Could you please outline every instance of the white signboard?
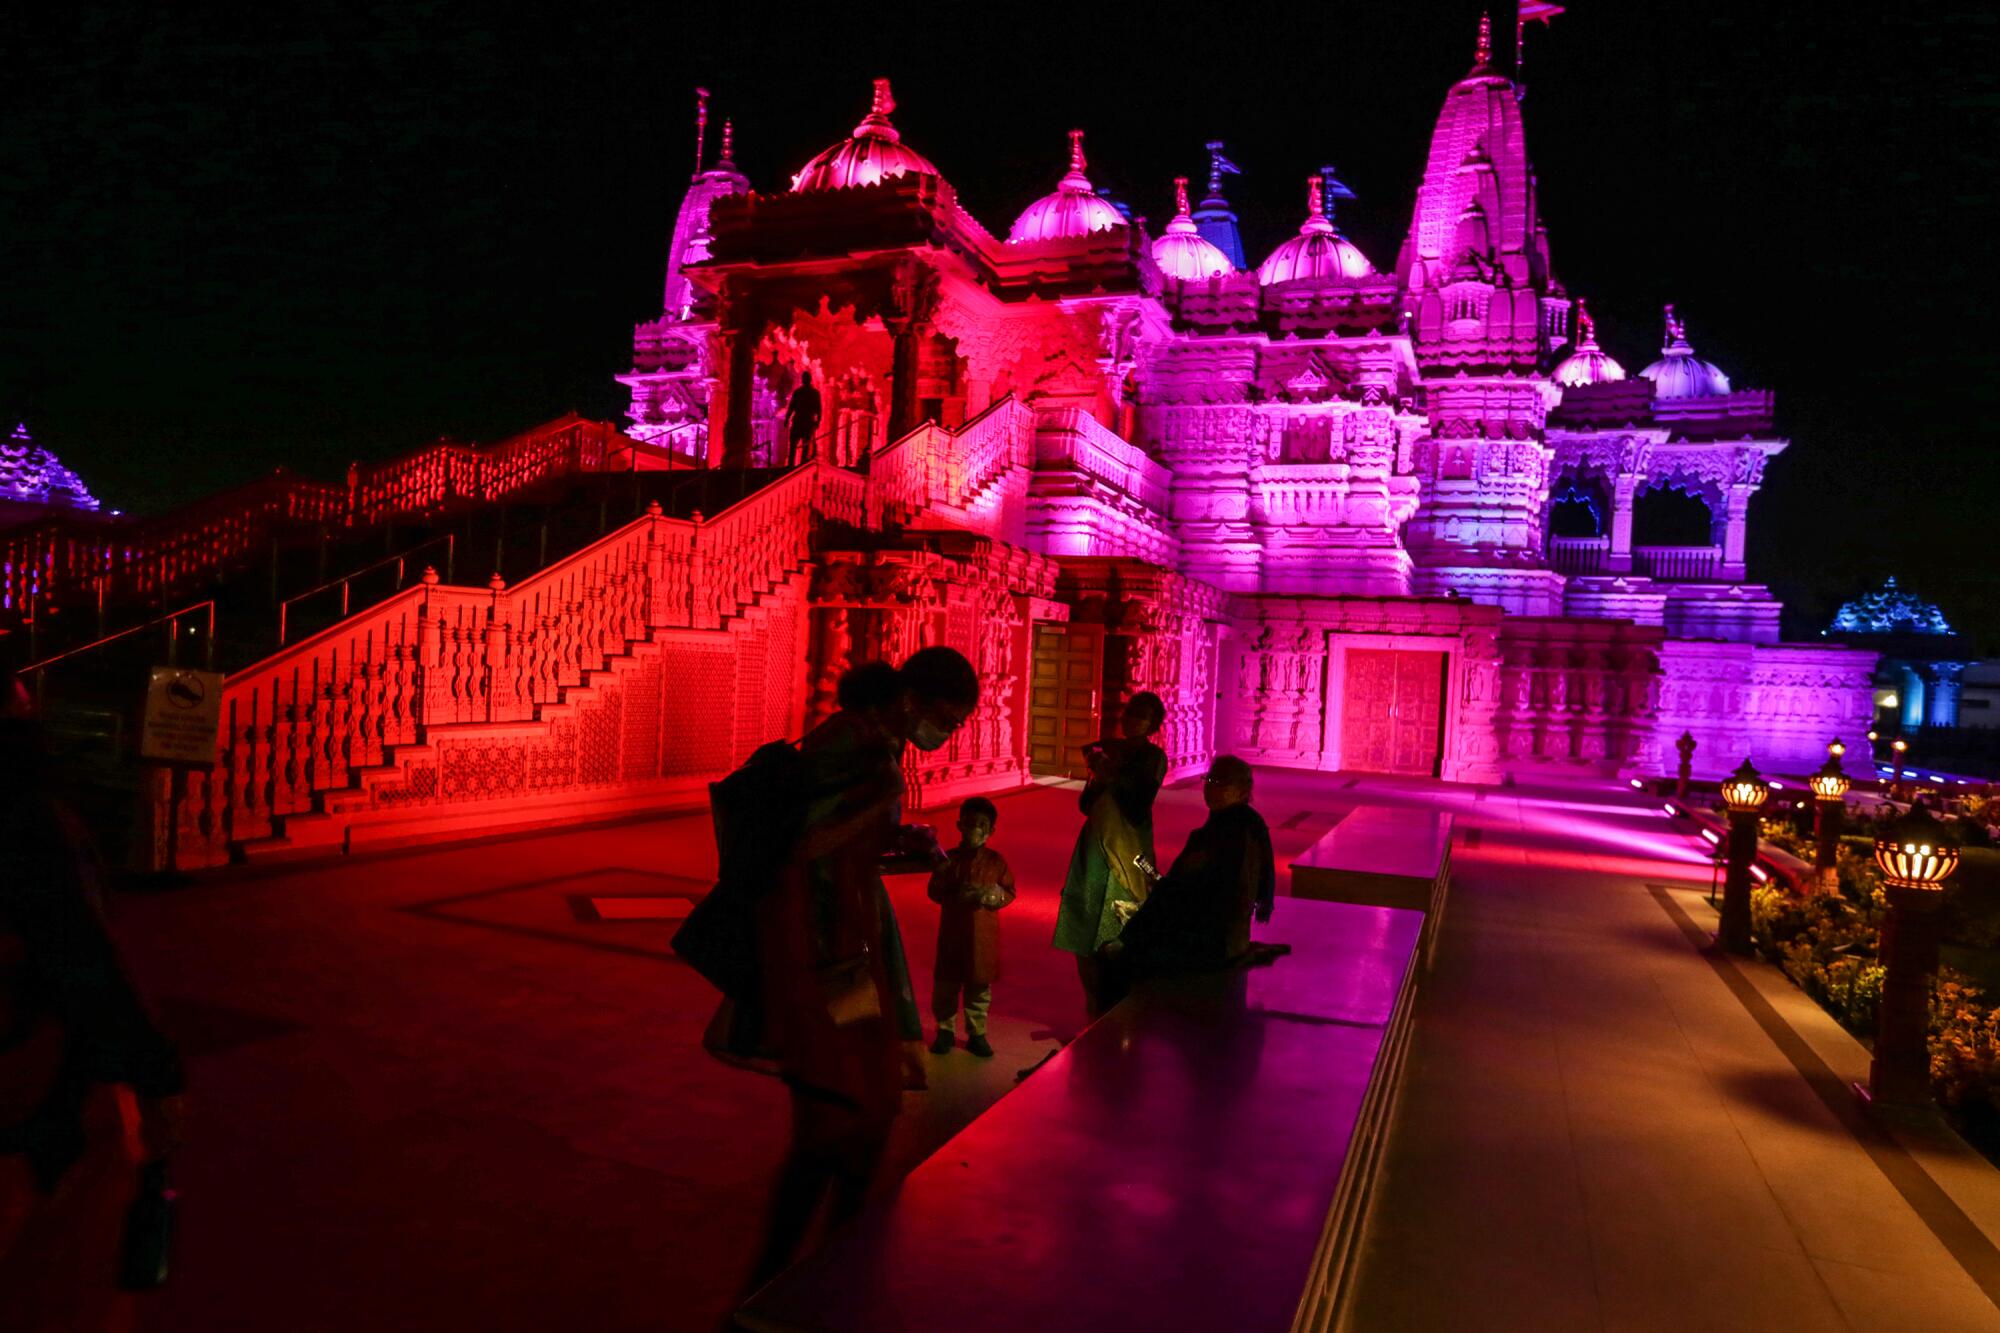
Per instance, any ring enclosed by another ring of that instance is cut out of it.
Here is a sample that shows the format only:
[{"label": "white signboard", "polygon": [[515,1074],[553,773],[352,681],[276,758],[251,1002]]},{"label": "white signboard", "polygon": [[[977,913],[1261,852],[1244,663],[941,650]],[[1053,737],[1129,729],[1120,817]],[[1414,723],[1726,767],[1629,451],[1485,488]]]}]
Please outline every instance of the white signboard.
[{"label": "white signboard", "polygon": [[151,671],[142,728],[140,755],[148,760],[208,767],[215,763],[224,676],[220,673],[158,666]]}]

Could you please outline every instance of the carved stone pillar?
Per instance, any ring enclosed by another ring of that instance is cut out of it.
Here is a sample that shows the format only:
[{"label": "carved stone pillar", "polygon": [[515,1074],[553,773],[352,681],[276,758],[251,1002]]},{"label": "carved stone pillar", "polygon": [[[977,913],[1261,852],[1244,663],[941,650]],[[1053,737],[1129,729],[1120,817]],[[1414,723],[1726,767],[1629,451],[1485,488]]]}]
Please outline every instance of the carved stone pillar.
[{"label": "carved stone pillar", "polygon": [[1726,580],[1737,581],[1745,578],[1745,550],[1747,530],[1747,511],[1755,487],[1731,486],[1725,495],[1720,576]]},{"label": "carved stone pillar", "polygon": [[891,445],[918,425],[920,359],[923,340],[931,334],[939,303],[937,272],[912,260],[901,265],[892,278],[882,314],[884,324],[892,336],[891,400],[887,437]]},{"label": "carved stone pillar", "polygon": [[711,457],[711,464],[740,469],[751,465],[754,440],[755,351],[768,322],[751,300],[726,287],[719,310],[718,338],[723,371],[718,392],[711,397],[710,435],[721,442],[720,458]]},{"label": "carved stone pillar", "polygon": [[1610,518],[1610,545],[1606,568],[1608,573],[1629,573],[1632,569],[1632,543],[1635,496],[1637,477],[1624,476],[1614,479],[1611,499],[1612,511]]},{"label": "carved stone pillar", "polygon": [[1925,672],[1926,715],[1923,724],[1932,727],[1957,727],[1962,677],[1966,664],[1939,660],[1929,664]]}]

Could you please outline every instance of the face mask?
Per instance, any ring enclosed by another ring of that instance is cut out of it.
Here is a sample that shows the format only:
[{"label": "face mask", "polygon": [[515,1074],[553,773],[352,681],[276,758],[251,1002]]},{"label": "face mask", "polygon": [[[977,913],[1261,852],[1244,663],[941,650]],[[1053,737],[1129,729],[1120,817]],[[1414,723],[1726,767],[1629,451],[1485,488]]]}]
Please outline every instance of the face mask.
[{"label": "face mask", "polygon": [[934,722],[927,718],[918,722],[910,738],[912,744],[922,751],[933,752],[945,746],[950,740],[951,732],[939,726]]}]

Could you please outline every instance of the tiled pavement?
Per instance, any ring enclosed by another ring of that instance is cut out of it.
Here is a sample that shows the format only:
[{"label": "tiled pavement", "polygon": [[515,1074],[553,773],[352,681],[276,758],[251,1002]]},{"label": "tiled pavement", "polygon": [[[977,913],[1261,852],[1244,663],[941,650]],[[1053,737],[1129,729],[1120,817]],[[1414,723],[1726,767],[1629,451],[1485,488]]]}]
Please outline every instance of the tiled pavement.
[{"label": "tiled pavement", "polygon": [[[704,819],[689,817],[218,881],[120,904],[114,925],[191,1056],[196,1120],[178,1174],[184,1200],[179,1272],[142,1303],[148,1330],[694,1330],[715,1328],[743,1274],[784,1133],[784,1100],[775,1083],[708,1062],[695,1045],[712,996],[665,952],[671,906],[585,908],[589,900],[698,894],[713,866]],[[1704,925],[1707,864],[1634,799],[1601,789],[1476,792],[1338,775],[1264,774],[1259,797],[1283,859],[1303,849],[1358,800],[1447,802],[1460,816],[1457,874],[1356,1292],[1356,1329],[2000,1329],[2000,1316],[1973,1275],[2000,1229],[2000,1175],[1933,1136],[1886,1137],[1828,1099],[1675,917]],[[995,844],[1013,859],[1024,896],[1003,918],[1006,972],[995,993],[995,1060],[933,1059],[933,1091],[909,1097],[891,1167],[906,1170],[1011,1086],[1013,1076],[1082,1020],[1069,959],[1045,948],[1076,817],[1071,792],[1045,788],[1005,798]],[[1768,970],[1744,971],[1783,1029],[1844,1077],[1866,1055]],[[927,989],[933,914],[914,879],[893,886],[920,993]],[[1170,855],[1200,816],[1198,793],[1184,786],[1161,797],[1161,851]]]}]

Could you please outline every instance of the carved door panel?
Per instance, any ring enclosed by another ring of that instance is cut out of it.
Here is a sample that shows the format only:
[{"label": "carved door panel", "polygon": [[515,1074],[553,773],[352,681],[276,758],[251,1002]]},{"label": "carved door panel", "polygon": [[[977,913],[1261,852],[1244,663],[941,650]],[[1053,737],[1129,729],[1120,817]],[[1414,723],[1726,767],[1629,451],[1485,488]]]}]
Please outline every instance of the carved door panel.
[{"label": "carved door panel", "polygon": [[1350,649],[1345,653],[1341,734],[1341,765],[1344,769],[1429,776],[1438,772],[1443,710],[1444,653],[1437,651]]},{"label": "carved door panel", "polygon": [[1100,737],[1098,712],[1103,672],[1103,627],[1039,622],[1035,623],[1029,706],[1029,742],[1030,772],[1039,775],[1087,777],[1081,748]]}]

